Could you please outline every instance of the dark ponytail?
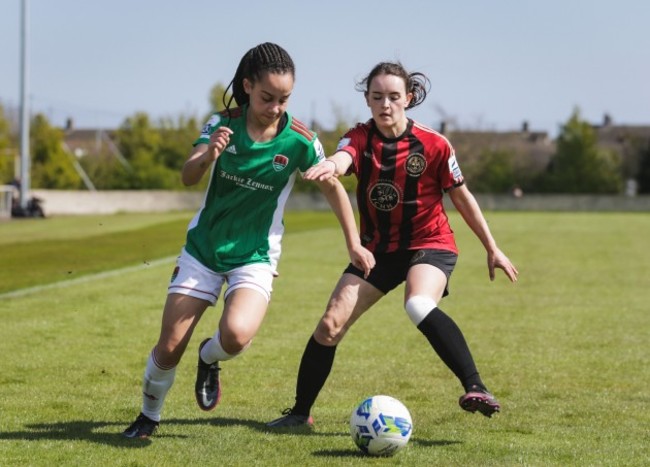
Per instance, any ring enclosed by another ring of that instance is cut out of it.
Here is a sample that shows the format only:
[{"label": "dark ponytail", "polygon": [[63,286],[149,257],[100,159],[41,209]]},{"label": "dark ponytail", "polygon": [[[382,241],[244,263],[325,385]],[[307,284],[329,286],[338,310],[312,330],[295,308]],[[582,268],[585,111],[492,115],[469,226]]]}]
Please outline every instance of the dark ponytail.
[{"label": "dark ponytail", "polygon": [[[285,49],[276,44],[267,42],[258,45],[250,49],[242,58],[237,68],[233,79],[225,90],[222,100],[230,119],[230,108],[233,98],[239,107],[249,102],[249,95],[244,91],[243,80],[247,79],[253,83],[257,82],[261,78],[264,73],[275,73],[282,74],[289,73],[295,77],[295,67],[292,59]],[[232,95],[226,104],[226,94],[232,85]]]}]

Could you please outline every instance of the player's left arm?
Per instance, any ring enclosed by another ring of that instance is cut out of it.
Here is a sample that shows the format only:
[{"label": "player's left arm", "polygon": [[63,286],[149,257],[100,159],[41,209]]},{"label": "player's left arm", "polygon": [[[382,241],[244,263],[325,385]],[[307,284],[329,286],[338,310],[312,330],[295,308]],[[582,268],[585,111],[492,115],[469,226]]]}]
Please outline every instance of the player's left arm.
[{"label": "player's left arm", "polygon": [[497,246],[496,242],[491,233],[487,223],[475,198],[464,183],[451,189],[448,193],[454,205],[466,223],[482,243],[487,252],[487,258],[490,280],[494,280],[495,276],[495,268],[502,269],[508,278],[513,282],[517,281],[518,270],[516,268],[508,258]]},{"label": "player's left arm", "polygon": [[364,271],[364,277],[368,276],[371,270],[375,265],[375,260],[373,254],[361,245],[359,234],[356,226],[356,222],[351,204],[348,195],[340,181],[335,177],[330,176],[324,180],[315,180],[316,185],[317,184],[333,210],[340,224],[343,231],[348,251],[352,264],[356,267]]}]

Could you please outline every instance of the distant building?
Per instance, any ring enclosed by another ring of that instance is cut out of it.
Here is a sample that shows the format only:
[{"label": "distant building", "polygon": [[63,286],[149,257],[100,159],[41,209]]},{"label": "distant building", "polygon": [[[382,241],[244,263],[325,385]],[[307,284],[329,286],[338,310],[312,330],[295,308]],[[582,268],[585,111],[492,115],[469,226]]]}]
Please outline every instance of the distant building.
[{"label": "distant building", "polygon": [[457,130],[451,129],[443,122],[438,131],[448,137],[461,161],[461,166],[476,164],[481,155],[487,151],[501,151],[513,153],[520,166],[524,166],[536,171],[543,171],[547,166],[550,159],[555,151],[555,144],[546,131],[530,131],[528,122],[524,121],[519,131],[485,131]]},{"label": "distant building", "polygon": [[620,155],[623,167],[623,174],[626,179],[635,179],[638,173],[641,151],[650,147],[650,125],[616,125],[609,114],[605,114],[602,123],[593,125],[592,126],[597,135],[598,146],[607,150],[611,150]]},{"label": "distant building", "polygon": [[96,156],[110,154],[116,155],[120,153],[114,142],[114,131],[102,129],[78,129],[74,127],[73,120],[69,118],[64,129],[64,148],[71,154],[79,158],[86,156]]},{"label": "distant building", "polygon": [[68,118],[64,131],[63,146],[66,151],[77,159],[88,156],[91,157],[113,157],[119,161],[124,167],[130,169],[130,164],[121,153],[115,142],[115,131],[103,129],[78,129],[74,128],[73,120]]}]

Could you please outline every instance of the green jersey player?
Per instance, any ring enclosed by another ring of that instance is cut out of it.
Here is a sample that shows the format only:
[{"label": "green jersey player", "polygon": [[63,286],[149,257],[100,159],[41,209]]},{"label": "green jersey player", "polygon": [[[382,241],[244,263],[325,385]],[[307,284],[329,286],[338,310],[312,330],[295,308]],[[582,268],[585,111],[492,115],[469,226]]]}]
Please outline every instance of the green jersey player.
[{"label": "green jersey player", "polygon": [[[298,171],[304,172],[311,166],[325,159],[319,139],[300,122],[285,112],[277,136],[268,141],[253,141],[246,130],[246,117],[249,105],[243,105],[231,118],[229,127],[232,131],[228,145],[215,163],[204,205],[190,225],[186,247],[189,254],[215,272],[225,272],[250,263],[268,263],[275,269],[279,254],[279,245],[283,230],[282,213]],[[216,129],[225,123],[227,112],[216,114],[209,120],[196,144],[209,144],[210,137]]]},{"label": "green jersey player", "polygon": [[[128,438],[149,438],[158,427],[165,398],[174,381],[175,370],[189,342],[195,327],[207,307],[215,304],[225,284],[223,312],[215,335],[200,343],[195,390],[196,401],[202,410],[213,410],[220,400],[219,363],[234,358],[247,349],[258,330],[267,311],[280,252],[283,210],[297,173],[304,172],[324,159],[323,150],[316,136],[286,111],[294,83],[295,66],[287,52],[276,44],[264,43],[249,50],[241,60],[232,82],[232,95],[238,107],[232,110],[227,103],[225,112],[214,115],[205,126],[182,170],[182,179],[185,185],[197,184],[210,168],[210,181],[202,207],[189,224],[186,241],[173,272],[163,313],[160,337],[149,356],[144,373],[142,408],[137,418],[122,434]],[[374,256],[361,245],[350,201],[340,182],[333,177],[318,183],[341,224],[352,263],[368,274],[374,265]]]}]

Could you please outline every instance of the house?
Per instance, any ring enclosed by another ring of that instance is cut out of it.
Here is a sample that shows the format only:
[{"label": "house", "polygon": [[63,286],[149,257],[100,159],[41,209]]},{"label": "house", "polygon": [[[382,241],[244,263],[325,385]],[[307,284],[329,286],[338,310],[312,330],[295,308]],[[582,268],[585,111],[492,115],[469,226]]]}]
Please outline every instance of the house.
[{"label": "house", "polygon": [[650,125],[618,125],[614,123],[612,118],[609,114],[605,114],[602,123],[593,125],[592,126],[596,133],[598,146],[603,149],[612,151],[618,154],[621,158],[623,174],[626,179],[635,179],[639,171],[640,155],[643,150],[647,150],[650,146]]},{"label": "house", "polygon": [[555,151],[555,143],[549,136],[547,132],[530,130],[528,122],[524,121],[519,131],[479,131],[450,129],[443,121],[438,131],[448,137],[460,159],[463,166],[469,166],[477,164],[482,154],[488,151],[501,151],[515,154],[516,166],[537,172],[545,169]]},{"label": "house", "polygon": [[64,147],[66,151],[78,158],[80,158],[88,155],[97,156],[105,154],[111,154],[117,157],[121,156],[119,150],[113,141],[114,137],[114,130],[96,129],[79,129],[75,128],[72,118],[68,118],[64,130]]}]

